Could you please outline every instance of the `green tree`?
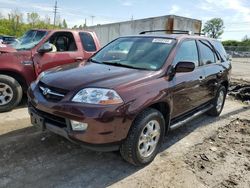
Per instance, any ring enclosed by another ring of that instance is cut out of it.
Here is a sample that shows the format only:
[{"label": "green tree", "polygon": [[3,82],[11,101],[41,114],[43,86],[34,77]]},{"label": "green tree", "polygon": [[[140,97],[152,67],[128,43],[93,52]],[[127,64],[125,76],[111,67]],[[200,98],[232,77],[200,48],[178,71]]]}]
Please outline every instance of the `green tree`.
[{"label": "green tree", "polygon": [[28,24],[29,22],[32,26],[33,27],[38,24],[40,20],[40,15],[39,17],[38,13],[33,12],[31,13],[27,13],[27,18]]},{"label": "green tree", "polygon": [[224,30],[224,23],[222,19],[220,18],[214,18],[206,22],[202,31],[210,37],[212,38],[216,38],[216,39],[220,37],[223,34]]},{"label": "green tree", "polygon": [[67,24],[65,19],[63,19],[62,26],[64,28],[68,28]]},{"label": "green tree", "polygon": [[8,34],[13,35],[19,35],[19,34],[21,30],[21,26],[23,22],[23,14],[18,11],[18,9],[16,9],[12,11],[8,14],[9,21],[8,26],[9,24],[10,33]]},{"label": "green tree", "polygon": [[[38,13],[33,12],[29,14],[27,14],[27,19],[28,23],[24,23],[23,20],[23,14],[21,13],[16,9],[9,13],[7,18],[1,17],[1,13],[0,16],[0,33],[3,34],[8,35],[12,35],[18,37],[22,36],[26,31],[31,29],[35,27],[35,28],[42,29],[48,29],[61,28],[63,27],[63,23],[61,23],[60,19],[61,18],[57,19],[57,25],[54,27],[51,23],[50,18],[49,16],[45,16],[43,20]],[[66,21],[65,22],[67,25]]]}]

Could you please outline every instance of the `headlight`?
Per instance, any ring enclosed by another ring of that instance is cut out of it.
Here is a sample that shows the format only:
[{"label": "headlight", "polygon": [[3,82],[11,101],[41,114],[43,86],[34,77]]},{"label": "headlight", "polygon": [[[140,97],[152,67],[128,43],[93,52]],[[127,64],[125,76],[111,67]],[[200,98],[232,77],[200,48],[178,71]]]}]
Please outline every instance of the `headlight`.
[{"label": "headlight", "polygon": [[74,102],[86,103],[91,104],[104,104],[102,105],[109,104],[119,104],[123,102],[123,101],[119,95],[113,90],[109,89],[95,88],[87,88],[80,91],[76,94],[72,100]]},{"label": "headlight", "polygon": [[72,120],[70,121],[71,123],[72,130],[77,131],[85,131],[88,127],[88,125],[89,124],[80,122]]}]

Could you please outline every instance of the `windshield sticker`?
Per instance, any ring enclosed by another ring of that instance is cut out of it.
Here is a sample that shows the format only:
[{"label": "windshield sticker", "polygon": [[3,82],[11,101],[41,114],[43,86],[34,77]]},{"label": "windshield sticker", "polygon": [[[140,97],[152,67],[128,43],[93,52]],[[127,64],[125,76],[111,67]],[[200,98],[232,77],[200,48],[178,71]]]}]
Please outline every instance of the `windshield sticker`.
[{"label": "windshield sticker", "polygon": [[152,43],[158,43],[171,44],[172,42],[172,40],[168,39],[156,38],[154,39],[153,39]]}]

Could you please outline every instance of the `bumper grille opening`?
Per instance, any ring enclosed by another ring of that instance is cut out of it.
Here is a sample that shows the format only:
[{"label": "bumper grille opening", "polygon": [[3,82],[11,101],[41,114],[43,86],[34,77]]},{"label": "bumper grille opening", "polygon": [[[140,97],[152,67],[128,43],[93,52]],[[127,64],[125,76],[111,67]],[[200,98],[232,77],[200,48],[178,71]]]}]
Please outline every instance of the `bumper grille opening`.
[{"label": "bumper grille opening", "polygon": [[37,114],[43,118],[45,119],[43,120],[47,123],[49,123],[58,127],[63,128],[67,128],[67,126],[66,119],[64,118],[53,115],[39,110],[35,108],[34,107],[29,101],[29,108]]}]

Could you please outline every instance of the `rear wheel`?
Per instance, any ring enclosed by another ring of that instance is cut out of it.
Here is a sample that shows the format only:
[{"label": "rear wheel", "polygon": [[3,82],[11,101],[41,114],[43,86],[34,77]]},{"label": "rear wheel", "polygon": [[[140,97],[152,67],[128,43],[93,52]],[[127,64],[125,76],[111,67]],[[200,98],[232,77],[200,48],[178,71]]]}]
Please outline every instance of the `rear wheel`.
[{"label": "rear wheel", "polygon": [[145,165],[153,161],[159,150],[164,137],[165,127],[165,121],[163,115],[158,111],[154,109],[147,109],[138,116],[134,122],[129,133],[127,138],[122,145],[120,149],[120,153],[125,160],[137,166]]},{"label": "rear wheel", "polygon": [[20,102],[22,98],[23,92],[22,93],[22,88],[18,82],[13,78],[9,76],[4,75],[0,75],[0,112],[3,112],[8,111],[12,109],[17,106]]},{"label": "rear wheel", "polygon": [[208,115],[215,116],[219,116],[223,109],[225,101],[226,95],[226,88],[223,86],[221,86],[218,90],[215,98],[212,103],[213,104],[213,108],[212,109],[208,111]]}]

